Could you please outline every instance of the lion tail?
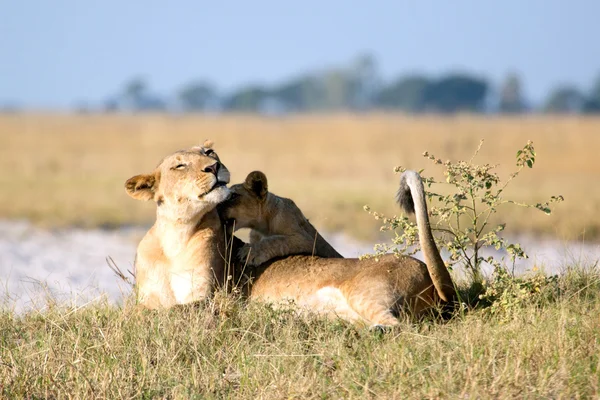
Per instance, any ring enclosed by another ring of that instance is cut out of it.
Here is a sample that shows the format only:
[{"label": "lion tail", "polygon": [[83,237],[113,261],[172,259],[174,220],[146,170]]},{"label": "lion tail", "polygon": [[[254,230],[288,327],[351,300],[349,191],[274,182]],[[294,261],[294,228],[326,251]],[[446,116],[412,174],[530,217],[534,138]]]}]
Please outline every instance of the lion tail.
[{"label": "lion tail", "polygon": [[450,302],[456,298],[456,293],[454,285],[448,270],[445,265],[441,257],[433,236],[430,225],[423,183],[421,177],[417,172],[408,170],[403,173],[400,180],[400,185],[397,194],[397,202],[406,213],[415,213],[418,230],[419,239],[421,248],[430,276],[439,296],[443,301]]}]

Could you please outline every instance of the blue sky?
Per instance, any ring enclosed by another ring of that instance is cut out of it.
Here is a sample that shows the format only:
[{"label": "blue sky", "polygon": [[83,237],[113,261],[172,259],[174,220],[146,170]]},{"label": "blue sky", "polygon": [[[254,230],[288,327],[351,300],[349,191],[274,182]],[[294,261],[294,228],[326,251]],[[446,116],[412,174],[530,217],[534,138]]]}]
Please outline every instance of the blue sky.
[{"label": "blue sky", "polygon": [[555,84],[571,82],[586,90],[600,73],[600,0],[506,0],[502,1],[388,0],[361,2],[331,0],[210,2],[206,1],[103,0],[99,1],[65,0],[0,0],[0,104],[8,102],[34,108],[66,108],[84,100],[96,103],[117,92],[125,81],[136,75],[144,76],[156,92],[168,94],[192,79],[207,78],[226,91],[245,83],[275,83],[310,69],[347,64],[360,53],[368,52],[376,56],[383,78],[390,79],[409,72],[424,72],[435,76],[451,71],[467,71],[482,75],[497,83],[510,71],[519,72],[524,81],[526,94],[534,101],[540,101]]}]

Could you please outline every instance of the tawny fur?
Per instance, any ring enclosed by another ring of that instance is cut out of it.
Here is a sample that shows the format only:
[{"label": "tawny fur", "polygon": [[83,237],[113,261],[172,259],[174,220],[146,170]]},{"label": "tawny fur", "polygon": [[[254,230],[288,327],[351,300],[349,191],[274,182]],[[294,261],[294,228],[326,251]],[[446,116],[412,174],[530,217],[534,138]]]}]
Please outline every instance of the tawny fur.
[{"label": "tawny fur", "polygon": [[[402,205],[408,203],[407,195],[412,199],[416,215],[420,241],[425,263],[409,256],[397,257],[391,254],[374,259],[331,259],[297,255],[271,261],[248,271],[251,283],[248,287],[249,300],[271,303],[278,305],[292,302],[301,310],[340,317],[353,322],[361,322],[371,325],[393,326],[399,323],[397,316],[403,311],[413,315],[419,315],[441,302],[453,302],[456,296],[452,280],[440,256],[431,232],[421,177],[415,171],[407,171],[402,177],[400,189]],[[286,215],[286,208],[264,214],[257,201],[250,201],[251,191],[236,191],[239,196],[222,204],[220,211],[230,218],[235,215],[236,227],[268,222],[259,216],[275,214]],[[234,238],[234,252],[244,243]],[[281,207],[280,203],[274,202],[273,207]]]},{"label": "tawny fur", "polygon": [[326,258],[343,258],[340,254],[321,236],[292,200],[278,196],[268,191],[267,177],[260,170],[249,173],[244,183],[230,186],[230,199],[218,207],[224,221],[235,220],[235,229],[248,228],[252,229],[250,236],[250,243],[241,248],[237,254],[240,260],[251,266],[257,266],[275,258],[295,254],[315,255]]},{"label": "tawny fur", "polygon": [[211,295],[215,287],[224,282],[225,248],[223,228],[215,206],[228,197],[229,172],[212,150],[204,147],[196,147],[186,151],[179,151],[163,159],[153,173],[131,177],[124,186],[131,197],[141,200],[153,200],[157,203],[156,221],[138,245],[135,264],[137,302],[147,308],[167,308],[177,304],[185,304],[202,300]]}]

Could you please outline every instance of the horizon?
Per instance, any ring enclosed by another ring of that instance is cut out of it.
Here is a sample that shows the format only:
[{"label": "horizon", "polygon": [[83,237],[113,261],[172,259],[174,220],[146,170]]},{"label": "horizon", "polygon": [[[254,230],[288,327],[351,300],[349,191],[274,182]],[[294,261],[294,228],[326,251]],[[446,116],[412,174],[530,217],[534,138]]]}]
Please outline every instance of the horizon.
[{"label": "horizon", "polygon": [[186,0],[178,7],[143,3],[137,0],[122,4],[114,0],[84,5],[73,0],[61,0],[52,3],[0,2],[0,14],[12,16],[3,22],[0,51],[13,61],[0,64],[0,105],[13,105],[28,109],[68,110],[81,103],[99,104],[119,91],[127,81],[138,76],[145,78],[153,92],[170,95],[187,83],[196,80],[209,80],[222,91],[230,91],[248,84],[274,85],[307,72],[346,65],[361,54],[372,54],[377,61],[382,78],[387,82],[412,73],[437,77],[453,72],[464,72],[486,78],[495,89],[509,73],[516,73],[521,77],[525,96],[532,104],[539,104],[558,85],[571,84],[586,92],[600,75],[600,55],[591,39],[600,36],[600,27],[594,17],[600,14],[600,4],[589,0],[580,0],[566,6],[559,0],[531,0],[526,7],[516,0],[510,0],[499,5],[464,2],[460,4],[398,3],[389,0],[374,6],[349,7],[339,0],[321,4],[313,0],[299,4],[282,4],[268,0],[232,6]]}]

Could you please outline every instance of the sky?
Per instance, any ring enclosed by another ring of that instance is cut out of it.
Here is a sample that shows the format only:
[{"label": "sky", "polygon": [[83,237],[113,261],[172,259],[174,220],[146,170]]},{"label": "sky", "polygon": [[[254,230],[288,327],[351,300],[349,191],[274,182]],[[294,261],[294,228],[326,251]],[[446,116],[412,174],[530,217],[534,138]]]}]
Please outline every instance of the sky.
[{"label": "sky", "polygon": [[198,79],[208,79],[227,92],[247,83],[274,84],[307,71],[348,64],[360,54],[369,53],[376,57],[382,75],[387,81],[408,73],[425,73],[435,77],[450,72],[470,72],[487,78],[497,85],[510,72],[520,73],[527,98],[540,103],[552,88],[568,82],[587,90],[600,74],[600,0],[506,0],[500,1],[462,0],[383,0],[367,2],[333,0],[271,1],[260,0],[223,2],[195,0],[168,1],[140,0],[109,0],[93,1],[71,0],[0,0],[0,103],[32,108],[65,109],[82,102],[99,103],[120,90],[125,82],[136,75],[145,78],[155,93],[170,94],[186,83]]}]

